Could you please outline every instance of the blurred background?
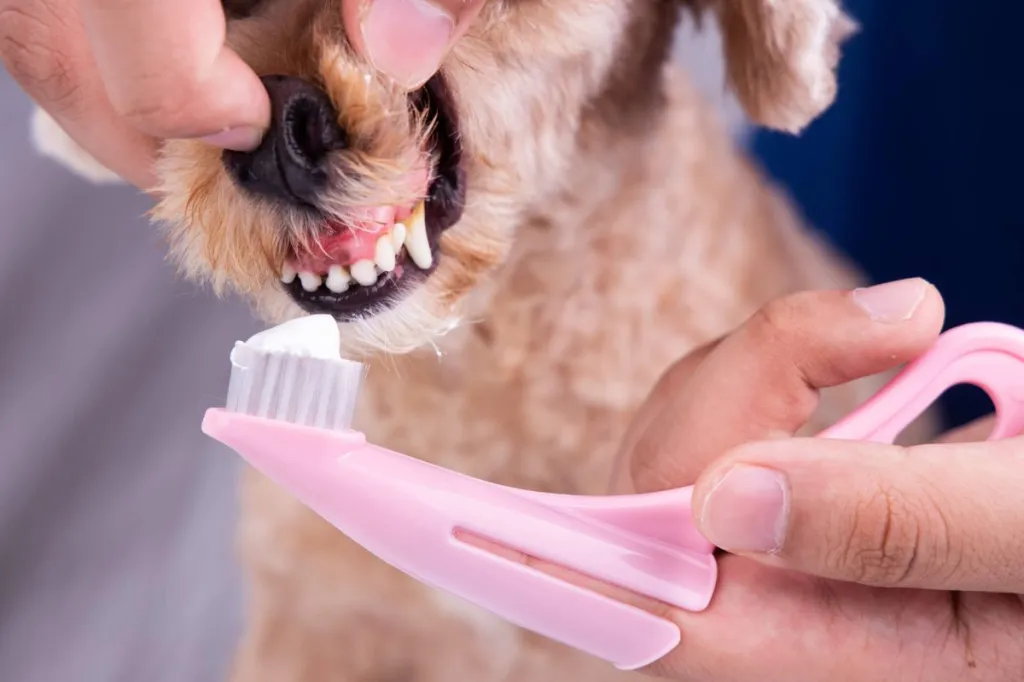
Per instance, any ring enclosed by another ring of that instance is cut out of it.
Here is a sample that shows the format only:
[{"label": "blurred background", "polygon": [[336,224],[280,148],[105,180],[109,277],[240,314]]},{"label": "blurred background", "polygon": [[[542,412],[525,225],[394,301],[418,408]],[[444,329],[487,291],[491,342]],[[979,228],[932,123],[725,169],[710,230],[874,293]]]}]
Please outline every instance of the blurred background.
[{"label": "blurred background", "polygon": [[234,342],[258,329],[241,303],[219,301],[177,279],[164,258],[166,247],[144,216],[150,203],[128,187],[94,187],[33,152],[28,136],[31,105],[5,72],[0,71],[0,516],[0,680],[8,682],[220,682],[240,620],[240,589],[233,558],[236,459],[198,431],[203,410],[224,401],[229,369],[226,356]]},{"label": "blurred background", "polygon": [[[1024,15],[1024,5],[998,0],[901,0],[844,0],[845,8],[862,23],[862,32],[847,45],[839,68],[839,101],[798,138],[757,131],[749,145],[770,174],[787,187],[811,223],[825,232],[877,282],[922,275],[941,290],[947,306],[947,326],[989,320],[1024,326],[1024,215],[1018,205],[1024,155],[1024,99],[1013,84],[1021,82],[1018,38]],[[991,403],[980,389],[956,386],[942,400],[948,421],[954,426],[991,411]]]},{"label": "blurred background", "polygon": [[[91,186],[33,152],[28,137],[30,104],[5,73],[0,72],[0,442],[0,680],[7,682],[212,682],[223,679],[240,622],[241,589],[233,552],[236,459],[198,432],[203,410],[223,400],[228,375],[227,354],[234,340],[253,334],[258,325],[239,301],[218,301],[174,277],[159,236],[144,217],[149,202],[129,188]],[[953,2],[850,0],[848,7],[865,28],[845,49],[838,103],[799,139],[763,133],[746,127],[733,101],[723,92],[717,35],[681,35],[678,56],[726,118],[736,136],[789,191],[808,216],[877,281],[921,274],[937,284],[947,298],[950,324],[986,319],[1024,325],[1024,301],[1016,295],[1024,281],[1024,224],[1011,198],[1021,175],[1018,166],[1024,146],[1018,127],[1024,107],[1011,85],[1019,80],[1010,46],[1024,8],[991,0]],[[959,423],[988,409],[980,391],[953,391],[944,404],[949,423]]]}]

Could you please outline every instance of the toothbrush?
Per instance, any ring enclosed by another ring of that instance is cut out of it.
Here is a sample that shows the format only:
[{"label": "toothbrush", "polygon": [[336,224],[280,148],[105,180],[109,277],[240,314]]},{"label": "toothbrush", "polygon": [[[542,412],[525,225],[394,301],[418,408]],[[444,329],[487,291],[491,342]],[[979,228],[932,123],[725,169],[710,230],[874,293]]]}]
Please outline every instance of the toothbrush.
[{"label": "toothbrush", "polygon": [[[338,325],[328,316],[309,316],[270,329],[234,346],[226,409],[210,409],[203,420],[203,432],[233,449],[246,461],[380,559],[424,583],[466,599],[512,623],[631,671],[651,664],[675,648],[681,639],[677,625],[665,619],[468,544],[459,537],[473,536],[682,609],[699,613],[709,605],[718,579],[713,547],[695,528],[691,513],[691,487],[641,495],[577,496],[532,492],[484,482],[368,443],[363,435],[350,428],[364,372],[363,365],[340,358]],[[998,413],[991,439],[1024,431],[1024,331],[997,323],[977,323],[950,330],[872,399],[820,437],[890,442],[948,388],[959,383],[977,384],[989,393]]]}]

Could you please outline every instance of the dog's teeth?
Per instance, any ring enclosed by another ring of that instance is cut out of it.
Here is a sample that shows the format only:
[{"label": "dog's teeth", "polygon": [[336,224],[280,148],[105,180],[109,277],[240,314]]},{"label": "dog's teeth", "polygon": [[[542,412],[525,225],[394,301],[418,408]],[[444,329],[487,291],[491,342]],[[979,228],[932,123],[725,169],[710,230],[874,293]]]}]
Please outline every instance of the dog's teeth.
[{"label": "dog's teeth", "polygon": [[303,271],[298,274],[303,289],[308,292],[314,292],[322,285],[322,279],[320,275],[314,273]]},{"label": "dog's teeth", "polygon": [[378,276],[373,262],[365,259],[357,262],[351,266],[351,275],[358,283],[364,286],[369,286],[376,283]]},{"label": "dog's teeth", "polygon": [[405,246],[414,263],[421,269],[429,269],[432,264],[432,254],[426,232],[423,204],[421,202],[414,210],[407,222],[408,228]]},{"label": "dog's teeth", "polygon": [[329,290],[335,293],[343,293],[349,289],[351,278],[349,274],[343,266],[335,264],[330,267],[326,281],[326,285]]},{"label": "dog's teeth", "polygon": [[385,272],[390,272],[395,269],[396,261],[396,251],[389,236],[385,235],[378,239],[376,244],[374,261],[379,268]]},{"label": "dog's teeth", "polygon": [[395,252],[398,253],[404,245],[406,237],[406,226],[402,223],[395,223],[392,228],[390,234],[392,245]]},{"label": "dog's teeth", "polygon": [[293,266],[286,262],[282,267],[281,276],[281,281],[286,284],[290,284],[295,280],[297,273]]}]

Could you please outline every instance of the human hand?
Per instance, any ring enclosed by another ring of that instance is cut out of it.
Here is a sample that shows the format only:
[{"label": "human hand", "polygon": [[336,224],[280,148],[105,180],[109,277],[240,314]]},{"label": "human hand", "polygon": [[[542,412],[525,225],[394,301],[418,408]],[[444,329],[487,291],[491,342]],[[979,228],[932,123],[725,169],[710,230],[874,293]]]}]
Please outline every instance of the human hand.
[{"label": "human hand", "polygon": [[342,0],[345,30],[354,49],[368,59],[378,69],[410,89],[420,86],[434,74],[453,44],[463,36],[482,8],[486,0]]},{"label": "human hand", "polygon": [[918,356],[933,343],[942,325],[943,309],[938,292],[918,279],[859,292],[804,293],[773,303],[736,332],[681,361],[667,373],[637,417],[623,448],[620,492],[646,492],[694,483],[694,518],[708,539],[734,553],[719,558],[720,584],[708,610],[693,614],[618,595],[672,619],[682,630],[681,646],[652,667],[650,671],[677,680],[794,682],[1017,681],[1024,671],[1024,541],[1024,443],[1019,439],[990,443],[930,445],[910,448],[865,443],[790,438],[809,418],[817,403],[817,389],[880,372]]},{"label": "human hand", "polygon": [[225,43],[225,15],[219,2],[209,0],[0,0],[0,57],[15,80],[86,151],[107,168],[141,188],[153,187],[152,162],[160,139],[208,137],[211,143],[238,149],[254,148],[269,120],[269,99],[258,78]]},{"label": "human hand", "polygon": [[[102,165],[144,190],[154,187],[153,163],[160,139],[201,138],[216,146],[244,151],[256,147],[270,120],[269,99],[256,74],[225,44],[226,20],[221,2],[209,0],[0,0],[0,58],[17,83],[47,112],[74,141]],[[347,33],[355,49],[370,58],[381,70],[411,87],[419,85],[437,70],[444,55],[477,14],[484,0],[437,0],[437,4],[416,0],[343,0],[342,9]]]}]

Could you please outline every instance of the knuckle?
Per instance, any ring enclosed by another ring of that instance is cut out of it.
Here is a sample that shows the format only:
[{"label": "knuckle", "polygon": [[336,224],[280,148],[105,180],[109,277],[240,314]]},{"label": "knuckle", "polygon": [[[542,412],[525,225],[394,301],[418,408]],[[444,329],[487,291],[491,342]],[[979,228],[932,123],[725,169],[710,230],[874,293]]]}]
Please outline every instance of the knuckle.
[{"label": "knuckle", "polygon": [[[926,489],[917,506],[922,526],[926,531],[922,537],[919,567],[921,573],[944,584],[962,572],[969,549],[958,535],[953,532],[953,525],[941,501],[945,497],[938,491],[930,491]],[[973,573],[980,567],[975,566]]]},{"label": "knuckle", "polygon": [[771,421],[790,430],[797,430],[818,406],[818,396],[814,390],[808,390],[807,365],[816,353],[808,352],[813,340],[808,337],[809,326],[803,322],[804,299],[800,294],[774,300],[760,308],[746,326],[743,342],[756,357],[756,369],[762,380],[769,381],[771,390]]},{"label": "knuckle", "polygon": [[817,334],[813,330],[820,328],[823,322],[822,313],[827,311],[827,299],[822,299],[822,292],[814,291],[803,291],[773,300],[761,307],[752,319],[752,329],[760,342],[781,346],[790,346],[797,343],[806,344],[813,343]]},{"label": "knuckle", "polygon": [[77,107],[81,99],[81,89],[75,76],[76,68],[75,60],[63,48],[66,26],[59,13],[54,10],[50,3],[36,0],[0,2],[0,58],[13,78],[35,99],[56,113],[67,113]]},{"label": "knuckle", "polygon": [[903,582],[911,571],[916,560],[918,532],[901,497],[886,486],[880,485],[854,506],[845,532],[829,556],[828,566],[840,575],[847,575],[857,582],[874,585],[897,585]]},{"label": "knuckle", "polygon": [[932,571],[950,564],[951,553],[948,526],[940,509],[929,500],[911,499],[883,482],[879,482],[870,495],[865,496],[853,509],[845,531],[827,554],[826,564],[832,573],[863,584],[890,587],[907,586]]},{"label": "knuckle", "polygon": [[762,306],[754,316],[751,326],[758,340],[764,343],[775,343],[790,336],[793,331],[796,315],[797,301],[793,296],[774,300]]}]

